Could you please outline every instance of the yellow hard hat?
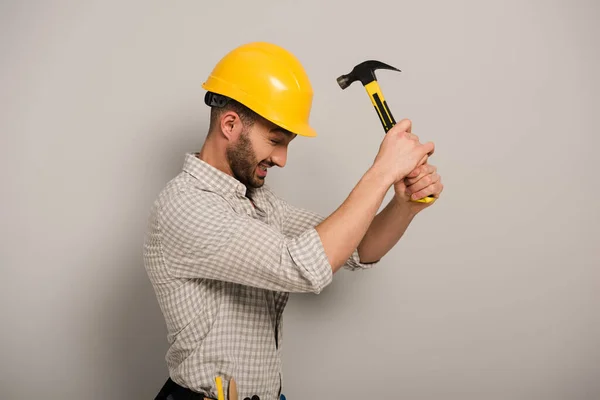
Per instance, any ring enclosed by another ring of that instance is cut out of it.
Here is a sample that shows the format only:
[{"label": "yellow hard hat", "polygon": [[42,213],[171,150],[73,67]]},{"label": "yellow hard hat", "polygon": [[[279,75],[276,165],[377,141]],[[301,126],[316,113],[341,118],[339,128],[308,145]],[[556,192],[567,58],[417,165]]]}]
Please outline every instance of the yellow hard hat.
[{"label": "yellow hard hat", "polygon": [[312,86],[304,69],[297,58],[288,51],[274,44],[263,42],[254,42],[239,46],[228,53],[219,61],[202,87],[210,92],[226,96],[237,101],[273,123],[293,133],[303,136],[313,137],[317,134],[309,124],[309,117],[312,104],[313,94]]}]

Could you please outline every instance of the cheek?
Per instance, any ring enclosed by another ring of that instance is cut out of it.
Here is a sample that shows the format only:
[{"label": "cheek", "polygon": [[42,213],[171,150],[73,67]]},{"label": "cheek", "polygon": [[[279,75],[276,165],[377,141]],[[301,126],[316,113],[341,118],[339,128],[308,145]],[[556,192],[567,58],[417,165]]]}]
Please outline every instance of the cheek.
[{"label": "cheek", "polygon": [[269,158],[273,150],[272,146],[271,146],[267,144],[260,144],[262,145],[256,147],[255,149],[255,153],[257,160],[259,163]]}]

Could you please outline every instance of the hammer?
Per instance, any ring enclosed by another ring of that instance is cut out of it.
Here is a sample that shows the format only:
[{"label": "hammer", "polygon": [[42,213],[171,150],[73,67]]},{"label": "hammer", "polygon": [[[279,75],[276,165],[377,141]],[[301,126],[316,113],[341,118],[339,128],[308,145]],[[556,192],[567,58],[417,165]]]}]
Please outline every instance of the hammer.
[{"label": "hammer", "polygon": [[[367,60],[355,66],[350,73],[338,77],[337,82],[343,91],[355,81],[360,81],[365,88],[377,113],[386,134],[396,123],[396,122],[387,104],[377,80],[375,73],[375,69],[386,69],[401,72],[400,70],[380,61],[372,60]],[[426,203],[434,202],[435,198],[431,195],[422,199],[411,201]]]}]

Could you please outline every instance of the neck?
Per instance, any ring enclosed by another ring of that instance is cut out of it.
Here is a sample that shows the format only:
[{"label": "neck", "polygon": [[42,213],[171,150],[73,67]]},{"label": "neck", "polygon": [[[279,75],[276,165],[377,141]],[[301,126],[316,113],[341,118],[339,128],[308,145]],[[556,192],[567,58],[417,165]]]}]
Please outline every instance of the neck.
[{"label": "neck", "polygon": [[200,152],[196,154],[196,158],[197,157],[205,162],[227,174],[233,176],[233,173],[227,161],[226,156],[225,145],[218,143],[214,136],[209,135],[205,141]]}]

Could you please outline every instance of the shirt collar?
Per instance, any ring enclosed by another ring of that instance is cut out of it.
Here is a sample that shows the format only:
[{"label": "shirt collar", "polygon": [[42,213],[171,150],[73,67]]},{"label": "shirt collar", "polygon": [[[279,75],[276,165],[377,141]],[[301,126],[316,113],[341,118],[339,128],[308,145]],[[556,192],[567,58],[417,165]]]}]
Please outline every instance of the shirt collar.
[{"label": "shirt collar", "polygon": [[245,196],[247,189],[245,185],[238,180],[204,161],[200,159],[193,153],[187,153],[184,160],[183,171],[187,173],[196,179],[198,187],[225,194],[235,194]]}]

